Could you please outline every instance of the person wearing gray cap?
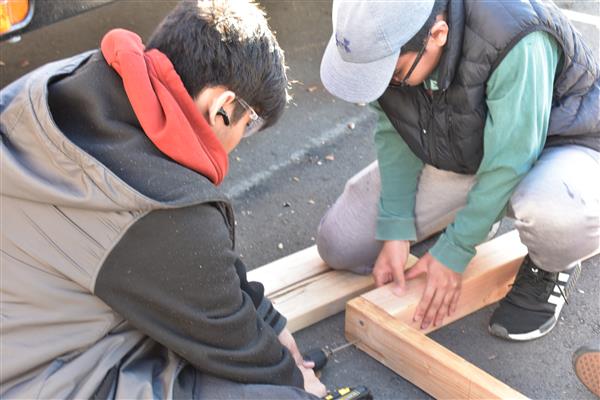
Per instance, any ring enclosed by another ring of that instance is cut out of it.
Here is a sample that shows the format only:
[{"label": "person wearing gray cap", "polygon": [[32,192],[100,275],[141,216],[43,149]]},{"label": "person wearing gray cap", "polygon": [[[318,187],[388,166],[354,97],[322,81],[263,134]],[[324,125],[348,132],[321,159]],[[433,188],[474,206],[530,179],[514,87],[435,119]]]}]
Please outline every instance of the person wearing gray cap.
[{"label": "person wearing gray cap", "polygon": [[[371,102],[379,117],[375,137],[378,160],[349,180],[344,191],[320,222],[317,244],[321,256],[331,267],[365,274],[372,273],[378,286],[391,282],[394,292],[401,296],[406,280],[427,273],[427,284],[414,317],[423,329],[440,323],[455,310],[460,297],[462,273],[476,252],[474,247],[488,238],[491,229],[506,214],[514,219],[521,238],[529,251],[513,286],[491,317],[488,330],[496,336],[513,340],[530,340],[543,336],[553,328],[581,270],[581,260],[600,252],[600,87],[600,69],[593,53],[560,10],[552,2],[450,0],[356,1],[333,0],[333,32],[321,62],[321,80],[328,91],[347,102]],[[403,270],[411,245],[444,230],[435,243],[406,275]]]}]

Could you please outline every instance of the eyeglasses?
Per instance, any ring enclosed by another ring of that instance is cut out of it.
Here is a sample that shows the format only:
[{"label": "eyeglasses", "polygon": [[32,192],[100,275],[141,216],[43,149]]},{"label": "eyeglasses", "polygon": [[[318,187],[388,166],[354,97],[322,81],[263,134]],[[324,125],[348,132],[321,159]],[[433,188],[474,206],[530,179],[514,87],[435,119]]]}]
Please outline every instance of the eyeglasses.
[{"label": "eyeglasses", "polygon": [[390,83],[390,86],[397,87],[405,87],[409,86],[408,80],[420,61],[426,50],[429,38],[432,35],[430,31],[424,41],[423,46],[419,51],[411,67],[406,74],[400,81],[395,81],[393,77]]},{"label": "eyeglasses", "polygon": [[261,118],[249,104],[242,99],[238,97],[235,98],[238,102],[249,114],[250,120],[246,126],[243,136],[245,138],[252,136],[253,134],[257,132],[263,127],[265,122],[263,118]]}]

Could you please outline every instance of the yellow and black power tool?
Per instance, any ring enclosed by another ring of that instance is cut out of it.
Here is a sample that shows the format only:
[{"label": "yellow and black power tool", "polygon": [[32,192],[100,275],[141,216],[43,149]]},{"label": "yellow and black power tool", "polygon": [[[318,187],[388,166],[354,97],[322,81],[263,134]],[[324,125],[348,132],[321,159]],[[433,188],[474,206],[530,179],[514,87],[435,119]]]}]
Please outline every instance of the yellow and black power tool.
[{"label": "yellow and black power tool", "polygon": [[322,399],[327,400],[372,400],[373,398],[369,390],[364,386],[357,386],[355,387],[344,387],[338,388],[332,392],[330,392]]}]

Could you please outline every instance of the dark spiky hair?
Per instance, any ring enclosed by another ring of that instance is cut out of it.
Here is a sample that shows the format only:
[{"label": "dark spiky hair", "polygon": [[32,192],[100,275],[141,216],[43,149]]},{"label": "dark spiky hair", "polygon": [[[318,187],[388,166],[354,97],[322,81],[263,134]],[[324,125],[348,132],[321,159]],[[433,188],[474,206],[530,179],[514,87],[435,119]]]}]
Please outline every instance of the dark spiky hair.
[{"label": "dark spiky hair", "polygon": [[[253,1],[237,0],[184,0],[177,5],[165,18],[151,36],[147,46],[148,49],[156,48],[167,56],[173,64],[189,94],[194,98],[205,88],[222,85],[226,87],[248,103],[265,121],[267,126],[274,124],[281,115],[288,100],[286,69],[284,55],[268,25],[263,11]],[[236,103],[233,121],[239,120],[244,110]]]}]

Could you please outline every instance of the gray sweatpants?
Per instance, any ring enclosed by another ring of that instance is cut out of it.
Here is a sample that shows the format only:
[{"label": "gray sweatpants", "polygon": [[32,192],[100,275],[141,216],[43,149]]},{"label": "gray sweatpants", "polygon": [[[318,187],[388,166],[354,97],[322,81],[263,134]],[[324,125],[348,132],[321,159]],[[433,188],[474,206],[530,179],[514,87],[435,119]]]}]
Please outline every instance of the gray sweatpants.
[{"label": "gray sweatpants", "polygon": [[[568,269],[572,264],[600,252],[600,154],[594,150],[574,145],[546,148],[537,162],[517,187],[509,202],[508,216],[515,219],[515,225],[522,241],[528,249],[532,261],[540,268],[552,272]],[[375,240],[376,222],[380,189],[380,178],[377,163],[374,162],[349,180],[342,194],[322,219],[318,232],[317,244],[320,255],[333,268],[344,269],[363,274],[369,274],[383,243]],[[421,174],[417,188],[415,214],[417,241],[424,239],[443,229],[452,222],[457,212],[466,205],[468,192],[475,182],[475,175],[464,175],[442,170],[426,165]]]}]

